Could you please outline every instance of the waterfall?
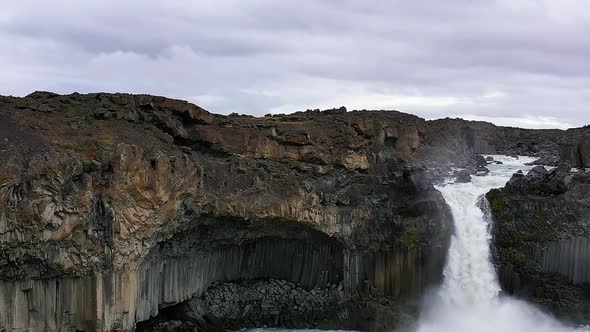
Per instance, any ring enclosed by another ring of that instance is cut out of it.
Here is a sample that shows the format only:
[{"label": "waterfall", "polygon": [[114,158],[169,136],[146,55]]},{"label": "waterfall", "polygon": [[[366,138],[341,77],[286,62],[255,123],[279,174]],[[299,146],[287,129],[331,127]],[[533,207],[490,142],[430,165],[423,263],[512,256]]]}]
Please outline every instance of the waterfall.
[{"label": "waterfall", "polygon": [[[588,327],[568,327],[537,308],[523,301],[500,295],[500,288],[495,269],[491,261],[491,220],[489,206],[484,196],[490,189],[502,187],[518,169],[525,172],[532,167],[524,165],[535,158],[522,157],[518,159],[505,156],[493,156],[495,160],[501,161],[502,165],[489,165],[490,173],[485,176],[474,176],[471,183],[450,183],[437,187],[451,210],[454,221],[454,232],[447,256],[447,263],[444,270],[444,281],[438,292],[425,299],[422,313],[415,327],[405,328],[401,331],[432,332],[557,332],[590,331]],[[251,331],[267,331],[261,329]]]},{"label": "waterfall", "polygon": [[499,295],[500,289],[495,270],[491,261],[490,244],[491,237],[490,228],[489,206],[483,195],[491,189],[503,186],[514,172],[520,169],[526,171],[529,167],[524,164],[530,161],[526,158],[514,159],[509,157],[493,156],[497,160],[503,161],[503,165],[490,165],[490,174],[486,176],[474,177],[471,183],[449,183],[438,188],[451,210],[454,221],[455,231],[452,237],[444,273],[444,282],[437,294],[426,300],[424,311],[416,329],[419,332],[468,332],[472,331],[489,332],[558,332],[574,331],[575,329],[563,325],[553,318],[525,302]]},{"label": "waterfall", "polygon": [[482,194],[482,189],[475,190],[471,184],[459,184],[454,186],[450,185],[438,188],[443,195],[453,214],[455,228],[455,232],[452,237],[447,258],[448,261],[444,271],[444,283],[441,289],[442,299],[449,301],[448,305],[467,305],[492,301],[499,293],[500,287],[496,279],[494,268],[490,260],[490,244],[489,221],[484,218],[484,214],[477,203]]}]

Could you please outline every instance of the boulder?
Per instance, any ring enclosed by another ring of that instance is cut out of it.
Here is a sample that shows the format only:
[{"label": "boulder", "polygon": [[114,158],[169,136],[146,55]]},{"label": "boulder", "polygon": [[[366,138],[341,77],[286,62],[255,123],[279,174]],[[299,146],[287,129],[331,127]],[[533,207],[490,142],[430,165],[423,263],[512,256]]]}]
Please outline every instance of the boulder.
[{"label": "boulder", "polygon": [[471,182],[471,177],[468,171],[466,170],[460,170],[455,172],[456,182],[461,183],[467,183]]},{"label": "boulder", "polygon": [[477,168],[475,174],[477,176],[484,176],[488,174],[490,172],[488,168],[484,166],[481,166]]},{"label": "boulder", "polygon": [[571,175],[571,168],[566,164],[562,164],[548,172],[544,166],[537,166],[531,169],[526,175],[520,170],[512,176],[506,185],[506,190],[515,193],[533,193],[536,195],[554,195],[563,193],[567,188],[568,177]]},{"label": "boulder", "polygon": [[536,180],[543,181],[548,174],[548,172],[544,166],[536,166],[530,170],[527,174],[526,177],[529,181],[532,180]]}]

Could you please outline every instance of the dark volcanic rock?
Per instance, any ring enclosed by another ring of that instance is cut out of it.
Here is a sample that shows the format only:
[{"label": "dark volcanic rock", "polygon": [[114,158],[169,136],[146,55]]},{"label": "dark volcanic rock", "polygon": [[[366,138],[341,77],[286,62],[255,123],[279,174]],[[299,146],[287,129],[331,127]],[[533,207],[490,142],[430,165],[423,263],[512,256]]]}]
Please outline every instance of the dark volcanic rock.
[{"label": "dark volcanic rock", "polygon": [[236,330],[248,327],[270,327],[323,329],[344,328],[348,330],[389,331],[389,326],[407,326],[416,321],[418,306],[407,303],[401,303],[394,298],[383,297],[375,298],[371,294],[363,295],[347,293],[342,284],[333,284],[326,287],[306,290],[286,280],[243,281],[224,283],[215,283],[198,298],[194,298],[177,305],[163,309],[161,315],[138,325],[138,332],[154,332],[167,331],[172,327],[177,331],[214,331],[228,328]]},{"label": "dark volcanic rock", "polygon": [[571,174],[569,165],[561,165],[549,172],[539,166],[532,169],[527,175],[515,174],[505,188],[490,191],[487,195],[494,220],[493,229],[495,255],[499,270],[500,279],[503,289],[510,293],[525,297],[540,304],[564,318],[582,323],[590,320],[590,302],[588,285],[590,281],[590,261],[584,258],[590,249],[590,181],[590,175],[583,173]]},{"label": "dark volcanic rock", "polygon": [[456,182],[461,183],[466,183],[471,182],[471,177],[468,171],[466,170],[460,170],[460,171],[455,172]]},{"label": "dark volcanic rock", "polygon": [[579,167],[586,168],[590,167],[590,142],[581,142],[577,143],[566,143],[560,144],[559,148],[559,152],[560,160],[568,164],[573,167]]},{"label": "dark volcanic rock", "polygon": [[[110,94],[66,95],[37,92],[24,98],[0,97],[0,293],[13,295],[0,297],[0,325],[7,329],[86,331],[134,330],[135,323],[157,315],[162,308],[200,297],[214,281],[277,279],[299,284],[306,291],[342,283],[346,294],[370,294],[374,300],[392,296],[411,300],[440,279],[452,227],[447,205],[431,183],[449,176],[453,167],[468,169],[471,174],[485,169],[486,161],[478,152],[498,152],[534,155],[546,150],[557,155],[556,140],[568,132],[536,131],[497,127],[486,123],[446,119],[430,121],[395,111],[348,111],[344,108],[262,117],[217,115],[186,101],[148,95]],[[359,301],[365,307],[384,308],[380,300]],[[173,319],[166,329],[176,329],[180,326]],[[562,185],[570,186],[566,176]]]},{"label": "dark volcanic rock", "polygon": [[[137,322],[158,314],[160,308],[198,296],[214,281],[275,278],[300,283],[305,289],[345,281],[345,292],[366,292],[371,288],[383,296],[414,297],[440,278],[451,229],[451,217],[442,197],[432,185],[425,169],[435,148],[425,140],[434,130],[421,118],[397,112],[348,112],[344,109],[259,118],[215,115],[188,102],[147,95],[99,94],[63,96],[37,92],[25,98],[0,97],[0,293],[15,296],[0,298],[0,326],[42,331],[56,327],[63,330],[132,330]],[[450,160],[469,164],[467,148],[449,152]]]},{"label": "dark volcanic rock", "polygon": [[545,167],[541,166],[538,166],[534,167],[528,172],[526,176],[529,181],[539,181],[541,182],[545,180],[549,173],[547,171]]},{"label": "dark volcanic rock", "polygon": [[476,175],[480,176],[487,175],[490,171],[487,167],[483,166],[481,166],[477,168],[475,174]]},{"label": "dark volcanic rock", "polygon": [[511,192],[516,193],[542,195],[558,195],[563,193],[567,190],[567,186],[572,178],[569,165],[565,164],[562,164],[548,172],[544,166],[537,166],[530,170],[526,176],[521,172],[514,174],[507,184],[506,189]]}]

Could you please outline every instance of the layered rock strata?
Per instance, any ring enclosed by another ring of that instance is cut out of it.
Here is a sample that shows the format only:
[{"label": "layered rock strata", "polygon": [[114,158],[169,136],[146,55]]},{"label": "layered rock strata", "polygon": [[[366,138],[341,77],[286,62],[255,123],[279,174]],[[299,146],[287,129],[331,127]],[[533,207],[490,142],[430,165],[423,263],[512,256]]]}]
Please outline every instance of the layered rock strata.
[{"label": "layered rock strata", "polygon": [[[441,195],[432,187],[420,163],[431,149],[422,138],[432,130],[423,119],[396,112],[346,112],[340,109],[273,117],[219,116],[182,101],[144,95],[101,94],[61,96],[48,93],[36,93],[24,98],[0,97],[0,271],[0,323],[6,330],[53,331],[89,331],[132,330],[137,322],[158,314],[161,308],[197,297],[214,281],[263,278],[283,279],[308,289],[325,284],[343,283],[347,292],[375,289],[382,295],[413,296],[440,276],[452,223]],[[468,153],[457,153],[457,161]]]},{"label": "layered rock strata", "polygon": [[473,175],[487,162],[474,152],[543,152],[562,131],[525,131],[457,120],[428,121],[396,111],[348,111],[344,108],[262,117],[216,115],[188,102],[149,95],[108,94],[66,95],[37,92],[24,98],[0,97],[0,305],[0,326],[10,331],[105,331],[134,329],[136,323],[157,315],[164,308],[200,297],[214,281],[227,282],[245,279],[280,279],[297,285],[306,291],[340,283],[347,294],[373,294],[378,297],[413,298],[440,278],[452,225],[449,210],[431,182],[449,176],[453,167],[465,168]]}]

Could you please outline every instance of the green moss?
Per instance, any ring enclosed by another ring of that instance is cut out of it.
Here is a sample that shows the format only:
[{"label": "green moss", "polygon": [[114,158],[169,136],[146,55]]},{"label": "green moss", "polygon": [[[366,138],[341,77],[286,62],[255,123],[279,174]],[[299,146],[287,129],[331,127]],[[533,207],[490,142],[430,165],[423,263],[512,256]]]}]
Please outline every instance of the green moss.
[{"label": "green moss", "polygon": [[525,255],[513,248],[499,248],[499,255],[512,263],[517,265],[522,266],[529,264],[530,262],[529,258]]},{"label": "green moss", "polygon": [[418,234],[416,230],[414,229],[407,229],[403,234],[401,238],[401,242],[407,247],[411,247],[416,245],[418,241]]},{"label": "green moss", "polygon": [[57,145],[64,150],[68,150],[77,152],[80,156],[80,160],[83,162],[90,162],[99,158],[101,147],[109,146],[113,144],[113,140],[108,137],[103,137],[102,135],[96,140],[91,140],[79,142],[75,142],[59,143]]},{"label": "green moss", "polygon": [[541,229],[537,229],[529,232],[504,232],[499,236],[497,238],[497,242],[498,246],[502,247],[506,247],[519,248],[525,245],[540,244],[550,240],[553,233],[549,231],[545,231]]},{"label": "green moss", "polygon": [[66,150],[70,150],[78,152],[82,152],[86,151],[90,149],[95,149],[96,146],[92,144],[80,143],[58,143],[59,147]]},{"label": "green moss", "polygon": [[450,234],[450,229],[451,231],[450,224],[450,223],[445,222],[441,222],[440,231],[440,235],[446,235]]},{"label": "green moss", "polygon": [[500,199],[494,199],[491,203],[491,209],[493,214],[495,215],[499,215],[502,213],[504,204],[502,202]]}]

